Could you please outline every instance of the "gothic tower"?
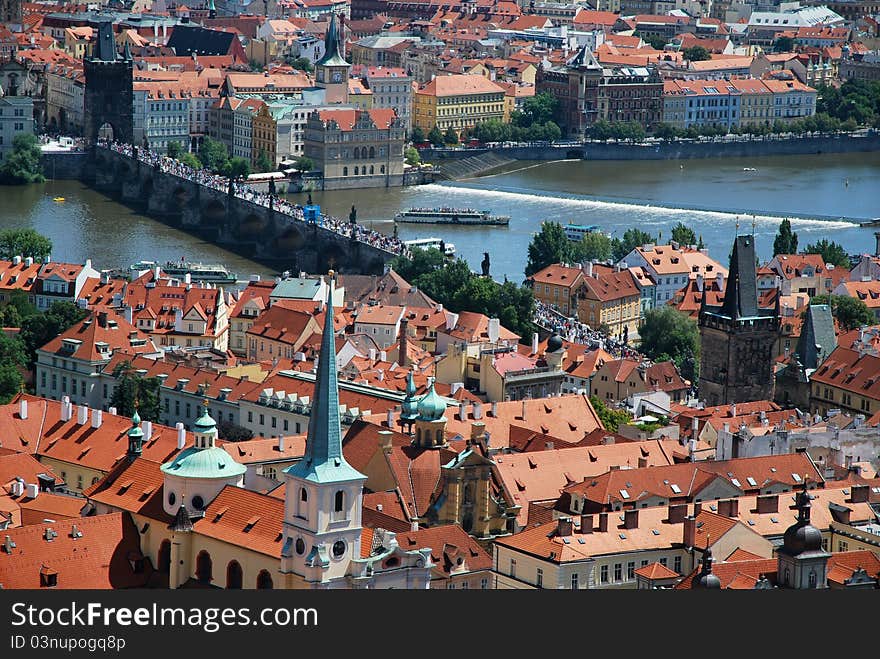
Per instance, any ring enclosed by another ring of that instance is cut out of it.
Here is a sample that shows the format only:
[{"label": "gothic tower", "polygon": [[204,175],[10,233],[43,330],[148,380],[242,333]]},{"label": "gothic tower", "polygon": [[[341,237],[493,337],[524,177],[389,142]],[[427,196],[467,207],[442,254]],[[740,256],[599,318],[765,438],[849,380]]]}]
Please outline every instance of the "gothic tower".
[{"label": "gothic tower", "polygon": [[133,136],[133,61],[128,50],[123,58],[117,52],[111,23],[100,23],[97,40],[94,45],[91,57],[86,57],[84,61],[85,83],[84,116],[84,133],[87,144],[93,144],[100,138],[107,138],[118,142],[131,143]]},{"label": "gothic tower", "polygon": [[341,55],[339,51],[340,36],[338,31],[336,14],[331,14],[331,19],[325,37],[325,52],[322,58],[315,64],[316,82],[318,87],[325,89],[325,103],[330,104],[348,104],[348,94],[349,72],[351,66]]},{"label": "gothic tower", "polygon": [[363,486],[367,478],[348,464],[342,453],[342,436],[339,417],[339,400],[332,305],[332,284],[326,303],[326,313],[304,458],[285,470],[285,506],[281,568],[282,573],[299,577],[312,588],[346,587],[345,577],[351,562],[361,557],[361,522]]},{"label": "gothic tower", "polygon": [[735,238],[724,299],[720,306],[706,305],[704,296],[699,315],[701,358],[699,380],[699,396],[709,405],[718,405],[759,400],[772,400],[774,387],[773,372],[773,347],[779,334],[779,308],[761,308],[758,302],[754,235],[742,235]]}]

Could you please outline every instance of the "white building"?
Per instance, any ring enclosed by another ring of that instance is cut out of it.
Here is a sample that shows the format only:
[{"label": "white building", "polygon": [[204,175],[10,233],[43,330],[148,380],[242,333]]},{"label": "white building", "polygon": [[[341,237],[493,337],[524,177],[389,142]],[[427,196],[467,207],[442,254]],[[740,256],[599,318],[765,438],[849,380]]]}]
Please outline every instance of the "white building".
[{"label": "white building", "polygon": [[5,96],[0,98],[0,161],[2,161],[11,150],[15,136],[19,134],[34,134],[33,107],[33,98],[24,96]]},{"label": "white building", "polygon": [[150,150],[166,153],[169,142],[175,141],[187,152],[190,144],[190,100],[179,84],[164,82],[137,82],[133,83],[134,97],[134,142],[140,146],[145,140]]},{"label": "white building", "polygon": [[372,108],[390,108],[395,109],[407,132],[410,132],[412,123],[413,79],[401,68],[378,66],[380,67],[367,67],[364,73],[364,77],[372,94]]}]

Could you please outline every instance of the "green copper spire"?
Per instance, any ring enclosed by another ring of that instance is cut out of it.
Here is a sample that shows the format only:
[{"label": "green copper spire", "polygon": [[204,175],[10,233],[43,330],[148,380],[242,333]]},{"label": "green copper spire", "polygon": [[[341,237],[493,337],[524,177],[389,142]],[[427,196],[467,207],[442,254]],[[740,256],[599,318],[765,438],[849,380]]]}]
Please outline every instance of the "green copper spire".
[{"label": "green copper spire", "polygon": [[142,428],[140,427],[141,419],[136,408],[131,420],[132,426],[128,433],[129,445],[127,455],[129,459],[133,460],[142,454],[142,446],[144,435]]},{"label": "green copper spire", "polygon": [[349,66],[349,63],[345,61],[339,52],[339,44],[340,38],[337,23],[337,18],[335,13],[333,13],[325,36],[325,52],[322,58],[316,64],[316,66]]},{"label": "green copper spire", "polygon": [[401,407],[401,419],[405,421],[412,421],[416,419],[418,415],[418,402],[415,397],[416,391],[414,380],[413,371],[410,370],[407,381],[406,390],[406,394]]},{"label": "green copper spire", "polygon": [[315,482],[347,481],[367,478],[347,463],[342,452],[342,436],[339,417],[339,400],[332,298],[332,274],[325,310],[325,320],[322,337],[318,368],[310,415],[305,454],[302,460],[284,470],[292,476]]}]

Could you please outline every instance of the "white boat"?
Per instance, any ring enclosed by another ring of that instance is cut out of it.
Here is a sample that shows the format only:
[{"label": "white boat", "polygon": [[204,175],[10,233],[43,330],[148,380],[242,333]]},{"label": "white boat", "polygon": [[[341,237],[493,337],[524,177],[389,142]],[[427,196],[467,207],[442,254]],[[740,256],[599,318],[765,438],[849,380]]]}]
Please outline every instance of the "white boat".
[{"label": "white boat", "polygon": [[394,219],[396,223],[447,224],[505,226],[509,224],[510,216],[492,215],[489,210],[467,209],[448,207],[438,208],[413,208],[397,213]]},{"label": "white boat", "polygon": [[756,172],[757,170],[756,168],[752,167],[744,167],[743,170],[745,172]]},{"label": "white boat", "polygon": [[434,248],[443,251],[444,255],[451,258],[455,256],[455,247],[453,243],[443,241],[441,238],[433,237],[422,238],[407,240],[403,243],[412,248],[426,249]]},{"label": "white boat", "polygon": [[587,234],[598,230],[599,229],[598,225],[583,225],[570,223],[563,226],[567,238],[571,241],[576,242],[580,242],[583,237]]},{"label": "white boat", "polygon": [[225,266],[218,264],[207,264],[199,262],[187,262],[182,259],[178,261],[167,261],[163,264],[157,262],[144,260],[130,266],[131,272],[136,276],[146,270],[160,267],[163,274],[170,277],[183,279],[188,273],[192,282],[203,282],[216,284],[231,285],[237,283],[238,275],[228,270]]}]

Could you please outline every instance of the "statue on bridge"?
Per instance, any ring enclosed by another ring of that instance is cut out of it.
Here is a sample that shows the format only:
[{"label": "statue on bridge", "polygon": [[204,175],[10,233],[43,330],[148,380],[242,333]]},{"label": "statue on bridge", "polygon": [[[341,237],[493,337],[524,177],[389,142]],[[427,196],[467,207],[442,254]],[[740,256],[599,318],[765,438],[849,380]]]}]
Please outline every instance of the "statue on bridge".
[{"label": "statue on bridge", "polygon": [[274,201],[276,194],[276,189],[274,177],[269,180],[268,191],[269,189],[269,205],[268,205],[270,213],[274,210]]},{"label": "statue on bridge", "polygon": [[484,258],[481,263],[482,272],[482,276],[487,278],[490,277],[490,260],[488,252],[484,252]]},{"label": "statue on bridge", "polygon": [[349,220],[351,224],[356,224],[357,220],[357,210],[355,206],[356,205],[352,205],[351,210],[349,216]]},{"label": "statue on bridge", "polygon": [[308,194],[307,203],[307,205],[311,206],[313,203],[311,193],[310,191]]}]

